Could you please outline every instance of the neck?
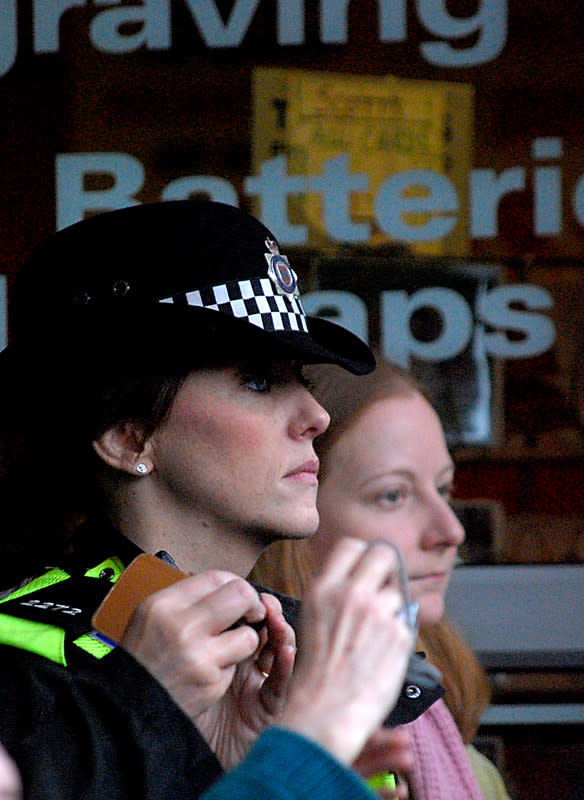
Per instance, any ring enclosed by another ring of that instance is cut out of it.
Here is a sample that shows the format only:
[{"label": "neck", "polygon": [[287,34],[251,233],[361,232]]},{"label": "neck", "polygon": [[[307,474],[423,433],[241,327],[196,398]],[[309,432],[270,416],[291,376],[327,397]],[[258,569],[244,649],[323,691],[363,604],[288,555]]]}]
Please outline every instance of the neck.
[{"label": "neck", "polygon": [[146,552],[155,553],[165,549],[182,571],[194,574],[209,570],[229,571],[246,578],[267,542],[263,542],[251,533],[204,517],[191,509],[163,509],[160,505],[147,502],[134,502],[127,496],[125,502],[112,504],[108,509],[108,516],[119,532]]}]

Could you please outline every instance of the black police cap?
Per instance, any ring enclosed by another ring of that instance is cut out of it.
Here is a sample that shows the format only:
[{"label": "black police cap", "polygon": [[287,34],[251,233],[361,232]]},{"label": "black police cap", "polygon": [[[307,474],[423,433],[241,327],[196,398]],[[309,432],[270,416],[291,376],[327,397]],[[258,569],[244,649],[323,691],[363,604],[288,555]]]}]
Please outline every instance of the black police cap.
[{"label": "black police cap", "polygon": [[33,251],[16,278],[10,301],[10,344],[4,355],[18,359],[24,353],[48,353],[53,358],[76,358],[79,365],[96,362],[119,366],[190,359],[193,363],[236,360],[266,353],[297,359],[305,363],[335,363],[358,375],[372,370],[376,361],[363,341],[336,323],[304,314],[294,272],[272,233],[257,219],[233,206],[201,199],[142,204],[93,216],[56,233]]}]

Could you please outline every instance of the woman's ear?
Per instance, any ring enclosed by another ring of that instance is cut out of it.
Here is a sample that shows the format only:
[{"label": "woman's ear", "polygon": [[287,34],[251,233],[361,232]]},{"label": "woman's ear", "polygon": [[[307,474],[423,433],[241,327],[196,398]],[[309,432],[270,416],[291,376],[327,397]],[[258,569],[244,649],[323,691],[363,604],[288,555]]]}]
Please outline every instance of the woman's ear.
[{"label": "woman's ear", "polygon": [[101,436],[92,442],[93,449],[102,460],[112,468],[137,476],[142,476],[151,472],[153,467],[150,451],[149,443],[144,444],[142,441],[141,432],[134,423],[124,422],[107,429]]}]

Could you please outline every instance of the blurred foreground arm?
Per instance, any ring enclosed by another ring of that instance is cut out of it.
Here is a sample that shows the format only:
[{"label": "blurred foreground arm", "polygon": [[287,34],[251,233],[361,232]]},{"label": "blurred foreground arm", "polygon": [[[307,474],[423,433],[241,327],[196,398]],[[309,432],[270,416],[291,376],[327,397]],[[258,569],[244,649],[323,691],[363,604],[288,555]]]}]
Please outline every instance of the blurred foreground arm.
[{"label": "blurred foreground arm", "polygon": [[395,579],[398,562],[392,549],[380,545],[368,546],[359,540],[347,539],[339,543],[304,604],[301,624],[302,654],[294,671],[287,705],[276,726],[262,734],[243,763],[220,781],[206,794],[205,800],[259,796],[276,799],[312,800],[315,796],[357,800],[373,796],[367,786],[350,768],[368,740],[379,727],[398,697],[414,642],[413,634],[399,616],[404,603]]},{"label": "blurred foreground arm", "polygon": [[300,634],[302,643],[301,654],[294,672],[288,703],[279,724],[315,741],[345,765],[351,765],[360,753],[369,737],[378,729],[398,698],[414,643],[413,635],[401,617],[404,602],[397,579],[398,561],[394,551],[380,543],[368,545],[357,539],[343,539],[335,548],[322,574],[315,582],[304,603]]}]

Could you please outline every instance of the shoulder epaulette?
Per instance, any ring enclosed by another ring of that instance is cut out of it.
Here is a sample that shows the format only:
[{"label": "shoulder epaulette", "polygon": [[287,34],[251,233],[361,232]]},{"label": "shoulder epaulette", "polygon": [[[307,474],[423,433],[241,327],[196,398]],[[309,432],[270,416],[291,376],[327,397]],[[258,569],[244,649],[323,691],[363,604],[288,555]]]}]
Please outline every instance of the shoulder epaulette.
[{"label": "shoulder epaulette", "polygon": [[72,574],[61,568],[50,568],[44,573],[14,590],[0,600],[0,644],[16,647],[40,655],[67,667],[80,651],[94,658],[101,658],[111,652],[115,644],[106,640],[92,629],[91,618],[95,610],[124,570],[121,560],[114,556],[79,574]]}]

